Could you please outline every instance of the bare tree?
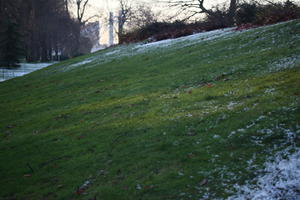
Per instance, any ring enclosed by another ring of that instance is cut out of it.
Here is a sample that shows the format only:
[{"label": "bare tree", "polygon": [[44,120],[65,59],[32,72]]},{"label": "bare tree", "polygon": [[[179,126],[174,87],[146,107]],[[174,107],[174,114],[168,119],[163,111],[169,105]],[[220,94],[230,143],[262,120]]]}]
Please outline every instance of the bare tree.
[{"label": "bare tree", "polygon": [[85,13],[86,8],[88,4],[89,0],[76,0],[76,5],[77,15],[77,19],[80,24],[84,24],[83,18]]},{"label": "bare tree", "polygon": [[132,6],[130,1],[128,0],[119,0],[119,8],[118,25],[118,29],[117,33],[118,35],[119,43],[122,43],[122,37],[124,34],[124,29],[125,23],[129,21],[132,15]]},{"label": "bare tree", "polygon": [[129,22],[128,23],[130,27],[130,28],[134,29],[138,28],[142,28],[150,24],[157,22],[159,18],[161,13],[159,12],[154,12],[152,8],[148,5],[143,4],[139,4],[133,8],[133,13],[131,18]]},{"label": "bare tree", "polygon": [[[208,8],[205,6],[206,0],[169,0],[165,1],[172,7],[179,8],[179,9],[182,13],[183,12],[189,11],[189,15],[184,19],[189,19],[199,14],[205,14],[209,16],[216,16],[216,14],[212,8]],[[228,9],[228,13],[227,17],[229,17],[229,20],[232,25],[234,21],[233,19],[237,8],[238,2],[238,0],[230,0],[230,5]]]},{"label": "bare tree", "polygon": [[[97,14],[90,16],[87,18],[85,18],[86,14],[86,12],[90,6],[89,4],[89,0],[75,0],[76,10],[76,16],[78,21],[81,26],[85,25],[87,22],[94,18],[99,18],[101,17]],[[65,0],[66,7],[68,5],[71,0]]]}]

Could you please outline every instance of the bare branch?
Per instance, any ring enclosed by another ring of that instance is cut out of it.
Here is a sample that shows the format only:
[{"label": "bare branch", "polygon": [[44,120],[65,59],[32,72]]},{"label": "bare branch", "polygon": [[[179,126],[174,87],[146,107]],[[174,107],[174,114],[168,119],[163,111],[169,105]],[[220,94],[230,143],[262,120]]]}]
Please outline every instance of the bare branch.
[{"label": "bare branch", "polygon": [[89,0],[76,0],[77,10],[77,18],[80,24],[84,24],[83,19],[87,5],[88,5]]}]

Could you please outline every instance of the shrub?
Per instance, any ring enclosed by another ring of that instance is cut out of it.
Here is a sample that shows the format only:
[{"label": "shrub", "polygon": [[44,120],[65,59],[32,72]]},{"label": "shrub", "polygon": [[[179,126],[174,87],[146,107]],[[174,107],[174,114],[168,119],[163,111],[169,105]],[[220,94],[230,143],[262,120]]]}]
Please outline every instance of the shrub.
[{"label": "shrub", "polygon": [[240,5],[236,13],[235,20],[236,20],[236,24],[238,25],[250,23],[254,23],[255,22],[258,8],[259,7],[255,4],[251,3],[251,4],[248,3],[244,3]]},{"label": "shrub", "polygon": [[257,12],[255,23],[256,24],[260,25],[271,24],[289,20],[300,18],[300,7],[297,5],[288,0],[284,3],[277,3],[260,6]]},{"label": "shrub", "polygon": [[205,30],[210,30],[224,28],[228,27],[232,25],[230,18],[229,14],[228,16],[228,11],[223,9],[224,10],[222,10],[218,8],[213,12],[213,14],[207,16],[205,20],[205,22],[208,24],[205,26]]},{"label": "shrub", "polygon": [[176,21],[172,23],[164,22],[156,22],[145,26],[140,29],[130,32],[124,35],[123,41],[126,43],[147,40],[156,41],[171,38],[175,38],[191,34],[196,31],[196,26],[191,24],[187,24],[183,22],[179,21]]}]

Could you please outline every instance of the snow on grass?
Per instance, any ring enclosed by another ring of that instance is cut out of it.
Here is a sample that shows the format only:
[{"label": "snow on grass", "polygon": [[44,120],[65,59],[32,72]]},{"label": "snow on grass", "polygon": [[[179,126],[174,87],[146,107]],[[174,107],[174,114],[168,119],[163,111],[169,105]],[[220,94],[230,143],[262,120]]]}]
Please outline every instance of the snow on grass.
[{"label": "snow on grass", "polygon": [[115,50],[107,52],[103,54],[100,55],[102,56],[96,56],[88,58],[80,62],[75,63],[68,66],[67,69],[69,70],[77,67],[80,66],[92,63],[93,62],[95,62],[103,60],[103,63],[107,57],[111,57],[109,58],[115,57],[120,53],[120,49],[115,49]]},{"label": "snow on grass", "polygon": [[270,71],[273,72],[280,71],[280,70],[292,68],[297,66],[297,64],[300,64],[300,56],[298,55],[294,55],[294,56],[283,58],[281,58],[281,59],[274,62],[270,64]]},{"label": "snow on grass", "polygon": [[[264,164],[264,168],[261,174],[255,180],[256,184],[246,184],[241,186],[237,184],[235,187],[238,191],[236,195],[229,197],[228,200],[242,200],[246,199],[259,200],[274,200],[281,199],[292,200],[296,200],[300,199],[300,160],[300,148],[295,148],[295,150],[291,147],[276,153],[273,158],[269,158],[267,162]],[[293,151],[293,153],[290,152]]]},{"label": "snow on grass", "polygon": [[222,37],[229,34],[233,33],[233,28],[227,28],[225,29],[220,29],[212,31],[204,32],[199,33],[191,35],[173,39],[169,39],[145,44],[140,44],[135,47],[140,52],[158,48],[170,47],[183,42],[189,42],[185,44],[180,47],[184,47],[192,45],[199,42],[211,40]]},{"label": "snow on grass", "polygon": [[87,64],[92,62],[96,59],[87,59],[80,62],[76,63],[75,63],[71,65],[70,64],[70,68],[72,68]]},{"label": "snow on grass", "polygon": [[[73,69],[84,65],[89,64],[88,68],[94,67],[97,65],[106,63],[116,59],[124,58],[124,57],[137,55],[139,54],[146,53],[149,51],[155,51],[162,48],[181,48],[205,41],[212,40],[218,38],[224,37],[226,35],[234,33],[233,28],[229,28],[225,29],[221,29],[207,32],[198,33],[193,35],[172,39],[163,40],[151,43],[144,44],[138,43],[140,44],[128,45],[121,45],[114,48],[105,53],[102,52],[97,55],[95,55],[80,62],[76,63],[66,66],[60,68],[61,71],[68,71]],[[179,47],[175,45],[181,44]]]},{"label": "snow on grass", "polygon": [[88,64],[90,65],[84,67],[88,68],[91,68],[97,66],[95,65],[103,64],[107,63],[113,61],[111,60],[119,59],[123,58],[127,56],[132,56],[137,54],[133,52],[131,46],[129,45],[127,46],[121,45],[112,49],[108,49],[108,52],[102,53],[104,52],[100,52],[96,54],[91,57],[85,59],[81,61],[70,65],[64,66],[59,67],[59,71],[65,72]]},{"label": "snow on grass", "polygon": [[[275,200],[279,199],[294,200],[300,199],[300,148],[296,146],[295,141],[299,138],[297,136],[300,132],[300,126],[297,126],[295,131],[282,127],[283,124],[276,126],[275,130],[282,132],[286,138],[284,143],[280,146],[284,145],[285,147],[282,151],[278,145],[274,146],[273,155],[268,158],[264,164],[262,169],[258,169],[256,165],[253,164],[257,156],[255,153],[252,158],[248,162],[247,170],[255,170],[257,176],[253,179],[249,180],[243,185],[233,185],[236,191],[234,195],[230,196],[227,200],[242,200],[246,199],[257,200]],[[274,130],[265,128],[257,131],[263,133],[264,137],[268,137],[272,135]],[[254,139],[259,145],[263,139],[258,137]],[[266,116],[261,116],[255,121],[259,121],[266,118]]]},{"label": "snow on grass", "polygon": [[235,105],[239,104],[235,102],[229,102],[228,106],[227,104],[227,109],[230,110],[232,110],[235,106]]},{"label": "snow on grass", "polygon": [[20,67],[12,69],[0,69],[0,82],[11,79],[16,77],[23,76],[32,72],[46,67],[55,63],[34,63],[36,64],[28,63],[20,63]]},{"label": "snow on grass", "polygon": [[[283,24],[288,22],[286,22],[275,24],[246,30],[242,30],[236,31],[235,27],[231,28],[220,29],[211,31],[198,33],[191,35],[173,39],[168,39],[150,43],[142,43],[126,45],[120,45],[106,50],[104,50],[108,52],[100,52],[80,62],[65,66],[59,68],[60,71],[68,71],[80,67],[91,68],[101,64],[107,63],[113,60],[119,59],[130,56],[134,56],[140,54],[151,52],[156,52],[160,50],[164,50],[166,48],[176,49],[183,48],[197,44],[207,41],[218,39],[229,39],[243,33],[247,32],[252,33],[248,35],[256,34],[260,35],[271,27],[276,26]],[[259,41],[268,39],[268,36],[257,38],[257,41]],[[248,45],[253,45],[253,40],[247,44],[241,46],[241,48],[245,47]],[[269,49],[263,49],[264,51],[271,50]]]}]

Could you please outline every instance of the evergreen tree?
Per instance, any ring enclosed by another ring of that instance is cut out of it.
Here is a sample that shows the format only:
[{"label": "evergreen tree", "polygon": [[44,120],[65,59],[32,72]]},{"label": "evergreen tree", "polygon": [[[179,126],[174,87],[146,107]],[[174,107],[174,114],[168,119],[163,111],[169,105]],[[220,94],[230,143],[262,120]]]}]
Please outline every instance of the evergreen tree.
[{"label": "evergreen tree", "polygon": [[24,52],[22,42],[22,36],[20,32],[19,27],[17,23],[11,20],[7,20],[9,21],[2,23],[1,27],[0,38],[0,66],[2,67],[6,67],[10,68],[14,67],[18,67],[18,63],[21,61],[19,60],[24,54]]},{"label": "evergreen tree", "polygon": [[19,14],[20,12],[20,4],[21,0],[0,0],[0,67],[15,67],[19,64],[19,59],[24,53],[22,46],[22,42],[23,38],[21,32],[20,24],[21,22],[21,18]]}]

